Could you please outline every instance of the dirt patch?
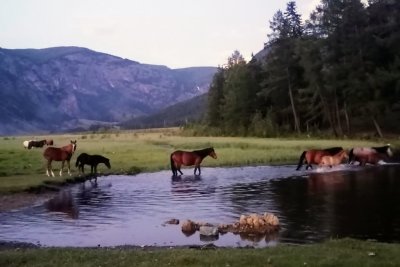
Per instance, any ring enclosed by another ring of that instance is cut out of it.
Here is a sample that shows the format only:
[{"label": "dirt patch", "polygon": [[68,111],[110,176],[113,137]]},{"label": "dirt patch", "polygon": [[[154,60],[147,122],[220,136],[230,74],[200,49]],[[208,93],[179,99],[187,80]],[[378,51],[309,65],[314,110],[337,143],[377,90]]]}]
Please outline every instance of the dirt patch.
[{"label": "dirt patch", "polygon": [[57,192],[48,192],[46,193],[42,193],[38,194],[34,193],[19,193],[0,195],[0,212],[9,211],[11,210],[29,206],[32,206],[38,203],[42,203],[47,200],[55,196],[56,196]]}]

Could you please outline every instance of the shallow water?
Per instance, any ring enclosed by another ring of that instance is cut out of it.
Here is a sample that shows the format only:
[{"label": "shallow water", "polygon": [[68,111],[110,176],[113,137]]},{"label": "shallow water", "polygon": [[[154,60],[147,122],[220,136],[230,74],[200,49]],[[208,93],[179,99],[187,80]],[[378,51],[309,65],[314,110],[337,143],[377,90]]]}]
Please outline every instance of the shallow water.
[{"label": "shallow water", "polygon": [[[97,184],[88,182],[64,190],[53,200],[15,211],[0,213],[0,241],[12,241],[29,242],[46,246],[91,246],[144,245],[170,246],[187,245],[200,245],[212,242],[218,246],[232,246],[236,247],[249,245],[259,247],[274,245],[278,243],[302,243],[319,242],[328,238],[347,237],[393,242],[400,242],[400,165],[385,165],[374,167],[340,166],[331,170],[323,169],[312,171],[295,171],[295,166],[270,166],[231,168],[202,168],[202,176],[187,175],[194,169],[185,169],[182,177],[172,179],[170,171],[140,174],[135,176],[115,176],[99,177]],[[229,233],[221,236],[216,240],[202,240],[198,232],[188,237],[181,232],[180,225],[165,225],[164,222],[172,218],[214,223],[232,223],[237,220],[241,214],[260,213],[271,212],[278,216],[282,227],[278,234],[259,237],[243,237]]]}]

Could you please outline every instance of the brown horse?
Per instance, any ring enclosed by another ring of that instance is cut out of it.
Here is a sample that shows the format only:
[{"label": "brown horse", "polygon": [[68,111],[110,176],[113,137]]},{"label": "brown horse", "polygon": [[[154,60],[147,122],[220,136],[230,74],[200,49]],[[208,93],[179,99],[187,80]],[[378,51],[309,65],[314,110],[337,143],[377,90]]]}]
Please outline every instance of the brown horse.
[{"label": "brown horse", "polygon": [[71,140],[69,144],[60,148],[54,147],[50,147],[46,148],[43,154],[44,157],[47,161],[47,165],[46,172],[47,176],[54,176],[51,165],[52,161],[62,161],[62,163],[60,171],[60,176],[62,176],[62,172],[64,167],[64,162],[67,161],[68,173],[70,175],[71,175],[70,168],[70,160],[73,154],[76,149],[76,140],[74,141]]},{"label": "brown horse", "polygon": [[336,166],[338,165],[342,162],[344,158],[347,159],[348,159],[348,154],[346,150],[343,150],[341,151],[335,155],[331,156],[326,155],[321,158],[320,166],[328,166],[331,168],[333,167],[331,166]]},{"label": "brown horse", "polygon": [[361,166],[365,166],[367,162],[368,163],[376,165],[380,160],[387,160],[393,154],[390,148],[390,144],[388,144],[388,145],[380,147],[359,147],[351,149],[349,155],[349,164],[353,164],[356,160],[359,162]]},{"label": "brown horse", "polygon": [[183,165],[186,166],[190,166],[195,165],[194,174],[195,176],[197,170],[199,171],[198,175],[202,174],[201,173],[200,165],[202,161],[206,156],[210,156],[216,160],[217,156],[214,150],[214,148],[210,147],[211,148],[206,148],[201,150],[197,150],[189,152],[187,151],[183,151],[179,150],[172,153],[171,152],[170,158],[171,168],[173,175],[173,176],[177,176],[179,171],[182,176],[181,166]]},{"label": "brown horse", "polygon": [[321,149],[323,150],[314,149],[308,150],[303,152],[300,157],[298,165],[296,169],[296,170],[300,170],[300,169],[304,163],[304,159],[306,164],[307,164],[306,169],[311,168],[312,170],[312,165],[310,164],[320,164],[321,160],[322,157],[327,155],[330,156],[334,155],[338,153],[344,149],[341,147],[331,147],[333,148]]},{"label": "brown horse", "polygon": [[46,144],[47,146],[52,145],[54,145],[54,143],[52,139],[46,139]]}]

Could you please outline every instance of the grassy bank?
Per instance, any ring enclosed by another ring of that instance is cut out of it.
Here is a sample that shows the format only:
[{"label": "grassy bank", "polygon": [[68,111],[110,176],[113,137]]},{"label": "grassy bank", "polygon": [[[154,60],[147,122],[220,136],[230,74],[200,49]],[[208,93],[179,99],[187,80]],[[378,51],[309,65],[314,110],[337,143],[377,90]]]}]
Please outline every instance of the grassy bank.
[{"label": "grassy bank", "polygon": [[378,243],[348,239],[328,241],[322,244],[305,245],[301,246],[287,245],[261,249],[232,249],[228,248],[206,249],[173,248],[169,249],[149,248],[142,249],[138,248],[95,248],[87,249],[65,248],[52,248],[6,249],[0,250],[0,266],[16,267],[20,266],[41,267],[52,266],[67,267],[80,266],[84,267],[95,266],[178,266],[221,266],[225,267],[244,266],[331,266],[337,267],[342,266],[400,266],[399,244]]},{"label": "grassy bank", "polygon": [[[213,146],[218,154],[218,159],[214,160],[210,158],[205,159],[202,166],[230,166],[297,163],[299,157],[302,151],[311,148],[321,148],[335,146],[341,146],[348,148],[359,146],[374,146],[381,145],[389,141],[394,145],[400,144],[398,140],[371,141],[355,140],[322,140],[306,139],[302,140],[294,139],[262,138],[218,137],[193,137],[181,136],[179,129],[162,129],[135,131],[125,131],[110,133],[87,133],[70,135],[1,137],[0,142],[0,193],[19,192],[45,184],[63,183],[70,178],[65,172],[63,177],[48,178],[45,174],[45,162],[42,155],[45,148],[34,148],[30,150],[24,149],[22,144],[23,140],[53,138],[56,147],[68,144],[70,140],[77,140],[77,150],[72,158],[71,163],[73,177],[79,174],[74,165],[76,158],[80,153],[100,154],[111,159],[112,170],[106,169],[104,165],[99,165],[98,171],[104,174],[115,173],[136,173],[140,171],[144,172],[169,169],[169,154],[177,149],[191,150]],[[53,167],[56,176],[60,167],[60,162],[53,162]]]}]

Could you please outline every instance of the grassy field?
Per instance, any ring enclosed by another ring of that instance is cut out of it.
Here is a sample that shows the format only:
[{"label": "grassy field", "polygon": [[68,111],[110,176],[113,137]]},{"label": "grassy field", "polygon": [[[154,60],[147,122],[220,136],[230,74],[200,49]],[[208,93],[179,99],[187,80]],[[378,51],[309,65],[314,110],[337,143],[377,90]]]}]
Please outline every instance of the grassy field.
[{"label": "grassy field", "polygon": [[400,260],[399,245],[378,243],[366,241],[362,242],[350,239],[328,241],[322,244],[306,245],[280,245],[275,247],[259,249],[233,249],[229,248],[203,249],[173,248],[169,249],[151,248],[144,249],[136,248],[92,248],[88,249],[66,248],[44,248],[38,249],[34,248],[13,250],[9,249],[0,250],[0,266],[15,267],[25,266],[36,267],[56,266],[61,267],[70,267],[79,266],[86,267],[110,266],[114,267],[125,266],[174,266],[178,267],[199,266],[219,266],[223,267],[246,266],[283,266],[287,267],[294,266],[349,266],[353,267],[362,266],[399,266]]},{"label": "grassy field", "polygon": [[[45,183],[62,182],[70,178],[65,171],[63,177],[48,178],[45,174],[45,161],[42,154],[45,148],[34,148],[30,150],[24,149],[22,144],[23,140],[53,138],[56,147],[68,144],[72,140],[77,140],[77,150],[71,160],[71,167],[73,176],[77,176],[78,172],[75,166],[76,157],[83,152],[91,154],[100,154],[111,159],[112,169],[108,170],[104,165],[99,165],[98,171],[104,174],[111,173],[135,173],[169,169],[169,154],[177,149],[186,150],[193,150],[213,146],[218,156],[217,160],[206,158],[201,166],[232,166],[274,164],[296,164],[302,151],[312,148],[322,148],[334,146],[341,146],[348,148],[359,146],[376,146],[384,144],[390,141],[394,146],[400,144],[399,140],[370,141],[354,140],[287,139],[267,138],[213,137],[189,137],[181,135],[180,129],[172,128],[169,129],[159,129],[135,131],[125,131],[110,133],[89,133],[61,135],[2,137],[0,141],[0,193],[20,192]],[[61,164],[60,162],[53,162],[54,172],[57,176]],[[86,166],[86,171],[90,170]]]},{"label": "grassy field", "polygon": [[[44,148],[24,149],[22,145],[23,140],[53,138],[56,146],[66,145],[71,140],[77,140],[77,150],[71,161],[73,177],[79,175],[75,166],[76,157],[81,153],[100,154],[111,159],[111,171],[101,164],[97,170],[104,174],[113,173],[129,173],[146,172],[169,169],[169,154],[177,149],[192,150],[213,146],[218,156],[217,160],[206,158],[201,166],[230,166],[276,164],[296,164],[302,151],[307,149],[340,146],[347,148],[358,146],[377,146],[390,142],[395,147],[400,145],[400,140],[365,141],[361,140],[279,139],[257,138],[211,137],[190,137],[182,135],[178,129],[130,131],[93,134],[89,133],[62,135],[4,137],[0,138],[0,196],[38,187],[44,184],[65,182],[69,177],[65,171],[63,177],[48,178],[45,174],[45,163],[42,155]],[[85,249],[71,248],[22,248],[10,246],[0,246],[0,266],[171,266],[325,266],[400,266],[400,246],[396,244],[387,244],[346,239],[328,241],[321,244],[294,246],[295,245],[279,245],[275,247],[259,249],[205,249],[173,248],[169,249],[151,248],[89,248]],[[53,168],[57,174],[61,164],[55,161]]]}]

